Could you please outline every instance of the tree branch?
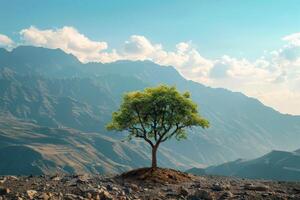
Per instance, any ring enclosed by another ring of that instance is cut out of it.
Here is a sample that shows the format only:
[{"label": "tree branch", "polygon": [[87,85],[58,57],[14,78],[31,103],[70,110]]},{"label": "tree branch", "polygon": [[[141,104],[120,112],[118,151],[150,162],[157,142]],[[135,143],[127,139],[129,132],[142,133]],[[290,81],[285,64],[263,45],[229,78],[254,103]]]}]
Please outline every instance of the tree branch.
[{"label": "tree branch", "polygon": [[163,142],[167,140],[167,139],[172,137],[173,136],[180,130],[183,128],[188,127],[184,125],[182,125],[180,126],[178,122],[176,125],[176,126],[175,130],[169,135],[167,137],[163,138],[161,142]]},{"label": "tree branch", "polygon": [[147,138],[147,132],[144,126],[144,123],[142,122],[140,114],[136,106],[135,107],[136,110],[135,110],[138,116],[139,123],[141,124],[143,130],[143,134],[142,138],[150,144],[153,149],[154,145],[151,140]]}]

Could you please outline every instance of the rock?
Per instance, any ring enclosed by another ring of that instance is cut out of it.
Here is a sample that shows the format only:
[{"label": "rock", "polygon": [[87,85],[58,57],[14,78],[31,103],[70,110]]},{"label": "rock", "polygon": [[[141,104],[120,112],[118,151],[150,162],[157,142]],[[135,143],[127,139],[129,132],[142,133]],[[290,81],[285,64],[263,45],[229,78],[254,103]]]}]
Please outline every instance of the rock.
[{"label": "rock", "polygon": [[110,193],[106,191],[102,191],[99,195],[100,199],[103,200],[113,200],[114,199]]},{"label": "rock", "polygon": [[38,191],[32,190],[27,190],[27,192],[26,192],[28,197],[30,198],[28,199],[32,199],[36,196],[37,192]]},{"label": "rock", "polygon": [[247,190],[262,191],[267,191],[269,190],[269,186],[261,184],[260,185],[246,184],[245,183],[244,188]]},{"label": "rock", "polygon": [[7,179],[10,180],[16,181],[20,179],[19,178],[15,176],[8,176]]},{"label": "rock", "polygon": [[106,188],[108,191],[112,191],[113,189],[113,188],[109,183],[106,187]]},{"label": "rock", "polygon": [[127,194],[127,195],[132,193],[132,189],[129,187],[125,187],[124,190],[125,194]]},{"label": "rock", "polygon": [[230,185],[226,184],[215,183],[217,184],[213,184],[211,188],[213,191],[219,191],[230,190]]},{"label": "rock", "polygon": [[189,192],[186,188],[182,187],[181,186],[178,190],[178,194],[183,196],[185,196],[183,197],[188,196]]},{"label": "rock", "polygon": [[77,181],[76,182],[81,184],[85,184],[89,182],[88,179],[88,177],[84,175],[79,175],[81,176],[77,176]]},{"label": "rock", "polygon": [[6,177],[0,179],[0,184],[4,184],[7,179],[6,178]]},{"label": "rock", "polygon": [[264,193],[263,192],[262,197],[266,197],[265,198],[269,196],[269,194],[268,193]]},{"label": "rock", "polygon": [[97,193],[94,197],[95,200],[101,200],[100,197],[99,193],[98,195]]},{"label": "rock", "polygon": [[78,178],[80,179],[77,179],[76,183],[84,184],[88,183],[88,180],[83,178]]},{"label": "rock", "polygon": [[293,188],[293,191],[298,194],[300,193],[300,188]]},{"label": "rock", "polygon": [[62,179],[58,176],[54,176],[50,179],[53,181],[60,181]]},{"label": "rock", "polygon": [[131,184],[130,186],[132,190],[136,192],[139,191],[139,187],[135,184]]},{"label": "rock", "polygon": [[49,200],[50,199],[50,195],[46,194],[48,193],[44,193],[42,194],[38,197],[38,198],[42,200]]},{"label": "rock", "polygon": [[77,179],[71,179],[70,182],[69,180],[67,185],[71,187],[77,186]]},{"label": "rock", "polygon": [[87,192],[86,195],[87,198],[90,199],[94,196],[89,192]]},{"label": "rock", "polygon": [[188,198],[186,199],[191,200],[197,200],[201,199],[206,200],[213,200],[215,199],[213,193],[202,189],[197,190],[193,195],[188,196]]},{"label": "rock", "polygon": [[10,189],[8,188],[0,188],[0,195],[6,195],[10,193]]},{"label": "rock", "polygon": [[65,194],[64,199],[67,200],[75,200],[80,199],[79,196],[78,196],[74,194]]},{"label": "rock", "polygon": [[223,192],[219,199],[220,200],[224,200],[232,198],[234,196],[230,191],[227,191]]}]

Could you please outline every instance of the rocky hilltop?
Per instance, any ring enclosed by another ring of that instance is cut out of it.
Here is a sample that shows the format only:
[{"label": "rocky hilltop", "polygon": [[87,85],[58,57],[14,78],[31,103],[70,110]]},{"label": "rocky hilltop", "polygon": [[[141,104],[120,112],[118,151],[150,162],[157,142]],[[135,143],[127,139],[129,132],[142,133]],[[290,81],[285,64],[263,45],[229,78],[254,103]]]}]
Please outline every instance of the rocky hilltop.
[{"label": "rocky hilltop", "polygon": [[154,172],[146,168],[133,171],[120,175],[110,175],[105,176],[99,175],[63,175],[47,176],[43,175],[39,176],[6,176],[0,177],[0,200],[13,199],[41,199],[45,200],[66,199],[70,200],[83,199],[96,199],[107,200],[118,199],[122,200],[139,199],[186,199],[190,200],[205,199],[296,199],[300,199],[300,183],[284,182],[275,182],[259,180],[253,180],[215,176],[196,176],[169,169],[159,169]]}]

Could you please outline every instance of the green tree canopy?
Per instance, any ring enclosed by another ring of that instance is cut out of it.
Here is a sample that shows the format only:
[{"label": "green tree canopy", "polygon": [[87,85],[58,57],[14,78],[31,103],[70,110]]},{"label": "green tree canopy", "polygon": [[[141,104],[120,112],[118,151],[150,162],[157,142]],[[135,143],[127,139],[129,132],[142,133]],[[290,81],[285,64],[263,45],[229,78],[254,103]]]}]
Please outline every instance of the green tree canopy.
[{"label": "green tree canopy", "polygon": [[209,122],[198,114],[197,104],[192,101],[188,92],[183,93],[181,94],[176,88],[163,85],[151,88],[147,88],[142,91],[135,91],[127,93],[124,95],[122,104],[118,110],[112,114],[112,121],[107,126],[107,130],[126,131],[129,133],[129,139],[135,137],[144,139],[152,148],[152,167],[157,168],[156,154],[158,146],[163,142],[173,137],[179,140],[187,137],[186,128],[190,128],[194,126],[199,126],[203,128],[209,128]]}]

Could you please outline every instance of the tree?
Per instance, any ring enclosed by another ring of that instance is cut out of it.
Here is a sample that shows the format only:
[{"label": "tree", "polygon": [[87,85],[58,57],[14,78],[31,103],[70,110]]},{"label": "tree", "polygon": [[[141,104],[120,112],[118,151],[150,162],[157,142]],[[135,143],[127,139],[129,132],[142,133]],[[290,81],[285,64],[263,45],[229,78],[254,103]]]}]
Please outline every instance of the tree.
[{"label": "tree", "polygon": [[128,138],[131,139],[134,137],[143,139],[152,147],[152,167],[153,169],[157,168],[157,150],[160,144],[173,137],[179,140],[187,138],[186,128],[190,128],[194,126],[199,126],[203,128],[209,128],[209,122],[198,114],[197,105],[192,101],[188,92],[182,93],[178,92],[176,88],[163,85],[151,88],[147,88],[142,91],[135,91],[127,93],[124,95],[122,103],[118,111],[112,113],[112,121],[107,126],[107,130],[126,131],[129,133]]}]

